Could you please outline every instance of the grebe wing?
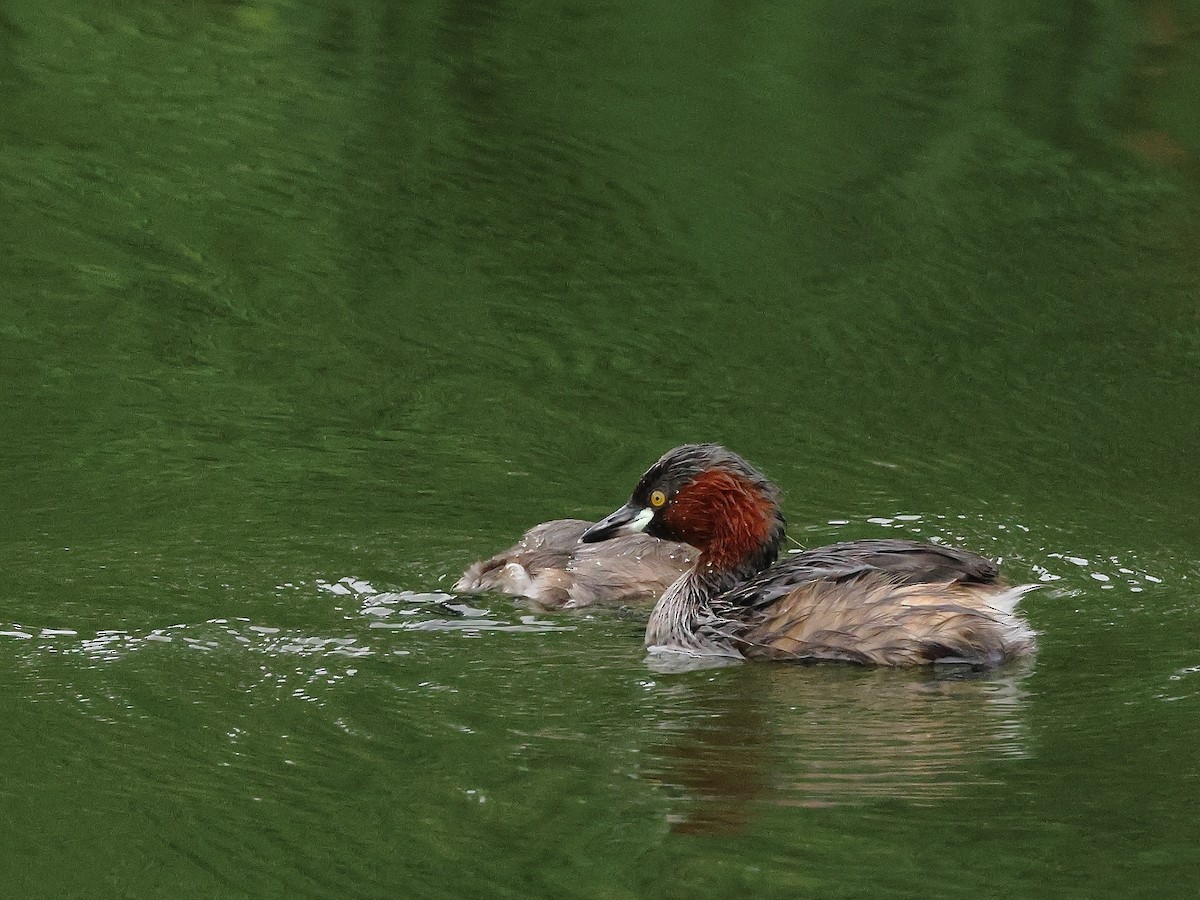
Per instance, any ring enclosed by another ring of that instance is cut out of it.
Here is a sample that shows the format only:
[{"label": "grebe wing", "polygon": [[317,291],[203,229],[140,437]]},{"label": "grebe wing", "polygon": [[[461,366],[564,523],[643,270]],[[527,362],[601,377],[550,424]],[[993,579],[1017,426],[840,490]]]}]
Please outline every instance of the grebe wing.
[{"label": "grebe wing", "polygon": [[975,553],[955,547],[895,539],[870,539],[839,543],[788,555],[749,580],[723,595],[722,599],[736,606],[768,604],[801,586],[819,581],[839,582],[868,575],[883,575],[893,584],[953,583],[984,585],[998,584],[998,569],[995,563]]}]

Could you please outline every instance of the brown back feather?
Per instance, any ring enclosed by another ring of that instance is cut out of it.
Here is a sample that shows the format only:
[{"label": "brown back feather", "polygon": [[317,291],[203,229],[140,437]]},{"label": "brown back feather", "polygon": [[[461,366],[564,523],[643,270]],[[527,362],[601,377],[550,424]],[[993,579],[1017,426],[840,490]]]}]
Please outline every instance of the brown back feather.
[{"label": "brown back feather", "polygon": [[871,574],[884,575],[895,584],[957,583],[985,585],[998,584],[998,568],[992,561],[972,552],[953,547],[895,539],[844,542],[790,554],[726,594],[723,599],[734,605],[755,607],[773,602],[803,585],[818,581],[843,581]]},{"label": "brown back feather", "polygon": [[732,641],[748,657],[830,660],[891,665],[910,665],[952,660],[990,665],[1033,651],[1033,634],[1022,620],[988,604],[988,599],[1004,592],[1001,586],[966,582],[906,583],[889,574],[867,570],[851,577],[810,581],[767,603],[760,599],[751,608],[721,605],[715,610],[724,620],[713,630]]}]

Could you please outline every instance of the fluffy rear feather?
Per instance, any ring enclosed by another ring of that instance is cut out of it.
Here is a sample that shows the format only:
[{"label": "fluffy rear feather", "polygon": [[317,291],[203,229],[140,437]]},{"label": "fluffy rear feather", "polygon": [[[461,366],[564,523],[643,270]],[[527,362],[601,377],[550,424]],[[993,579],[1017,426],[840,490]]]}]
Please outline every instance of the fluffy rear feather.
[{"label": "fluffy rear feather", "polygon": [[993,665],[1034,651],[1034,635],[1023,620],[1012,615],[1018,601],[1032,586],[1014,588],[961,581],[906,583],[897,576],[877,571],[865,571],[846,578],[812,580],[781,596],[755,598],[748,608],[728,606],[724,597],[713,608],[722,624],[717,631],[748,657],[830,660],[897,666],[947,662]]}]

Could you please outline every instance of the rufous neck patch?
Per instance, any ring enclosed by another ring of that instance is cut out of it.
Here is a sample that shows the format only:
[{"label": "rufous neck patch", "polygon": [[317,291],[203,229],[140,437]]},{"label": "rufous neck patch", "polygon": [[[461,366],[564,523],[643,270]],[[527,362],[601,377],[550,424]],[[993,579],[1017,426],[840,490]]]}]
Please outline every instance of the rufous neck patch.
[{"label": "rufous neck patch", "polygon": [[681,539],[703,550],[702,561],[722,569],[735,569],[761,549],[769,539],[774,506],[755,485],[740,475],[724,471],[715,470],[701,473],[675,495],[664,516],[666,524]]}]

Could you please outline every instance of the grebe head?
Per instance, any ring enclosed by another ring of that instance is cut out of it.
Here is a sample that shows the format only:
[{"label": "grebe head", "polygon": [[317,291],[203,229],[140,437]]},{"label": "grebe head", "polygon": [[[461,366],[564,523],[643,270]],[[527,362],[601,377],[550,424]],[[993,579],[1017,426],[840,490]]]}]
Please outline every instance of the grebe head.
[{"label": "grebe head", "polygon": [[784,536],[785,521],[779,506],[780,494],[777,488],[743,458],[716,444],[686,444],[667,452],[643,475],[627,504],[587,530],[580,539],[585,542],[601,541],[621,534],[643,532],[660,538],[688,543],[703,551],[696,566],[746,575],[766,567],[776,559]]}]

